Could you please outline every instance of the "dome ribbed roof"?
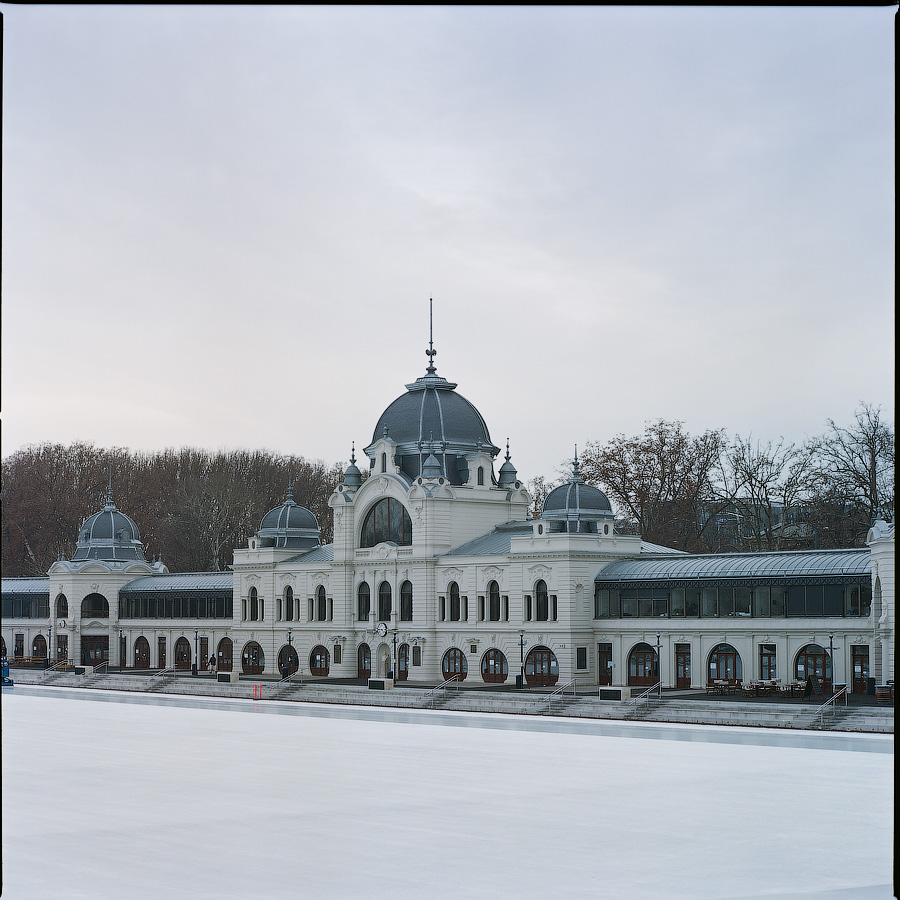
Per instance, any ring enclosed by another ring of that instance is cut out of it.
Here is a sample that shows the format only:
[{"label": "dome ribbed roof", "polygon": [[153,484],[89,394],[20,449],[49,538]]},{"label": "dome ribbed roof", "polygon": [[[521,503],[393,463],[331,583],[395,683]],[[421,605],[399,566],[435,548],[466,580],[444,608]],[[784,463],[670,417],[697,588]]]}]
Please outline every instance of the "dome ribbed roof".
[{"label": "dome ribbed roof", "polygon": [[262,546],[269,547],[299,549],[310,548],[319,545],[320,531],[316,517],[310,510],[295,503],[290,486],[285,501],[265,514],[261,522],[257,535]]},{"label": "dome ribbed roof", "polygon": [[553,530],[572,532],[592,533],[596,530],[598,521],[612,522],[614,516],[610,502],[606,495],[597,488],[584,482],[579,471],[576,458],[570,481],[553,489],[545,498],[541,517],[554,523]]},{"label": "dome ribbed roof", "polygon": [[116,508],[110,496],[104,509],[87,518],[80,528],[73,561],[83,561],[91,559],[107,561],[135,560],[146,561],[138,529],[134,521]]}]

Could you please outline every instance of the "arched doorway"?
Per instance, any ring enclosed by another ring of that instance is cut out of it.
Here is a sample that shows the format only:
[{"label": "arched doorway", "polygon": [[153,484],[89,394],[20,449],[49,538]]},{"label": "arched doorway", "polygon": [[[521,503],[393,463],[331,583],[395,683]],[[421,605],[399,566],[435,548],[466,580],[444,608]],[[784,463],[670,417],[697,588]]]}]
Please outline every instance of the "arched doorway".
[{"label": "arched doorway", "polygon": [[221,672],[231,672],[233,668],[233,643],[231,639],[226,637],[221,639],[217,648],[217,670]]},{"label": "arched doorway", "polygon": [[404,643],[399,646],[398,653],[396,679],[398,681],[405,681],[408,679],[409,659],[409,655],[410,649],[408,644]]},{"label": "arched doorway", "polygon": [[459,648],[450,648],[444,655],[442,662],[442,671],[443,679],[446,680],[455,675],[458,681],[463,681],[467,676],[467,660],[464,653]]},{"label": "arched doorway", "polygon": [[506,681],[508,677],[508,663],[504,654],[498,648],[491,648],[483,655],[481,663],[481,672],[483,681],[487,683],[502,683]]},{"label": "arched doorway", "polygon": [[358,677],[362,679],[369,679],[372,673],[371,662],[371,650],[368,644],[360,644],[357,651]]},{"label": "arched doorway", "polygon": [[639,643],[632,649],[628,659],[628,677],[627,682],[628,686],[645,687],[650,687],[658,683],[658,668],[655,649],[647,643]]},{"label": "arched doorway", "polygon": [[265,659],[263,651],[260,645],[254,641],[250,641],[244,647],[242,653],[242,673],[254,675],[263,673],[265,666]]},{"label": "arched doorway", "polygon": [[186,670],[191,668],[191,650],[189,641],[184,637],[180,637],[176,642],[174,648],[174,663],[176,670]]},{"label": "arched doorway", "polygon": [[47,656],[47,646],[46,639],[39,633],[34,639],[32,643],[32,647],[31,656],[40,659],[45,659]]},{"label": "arched doorway", "polygon": [[324,677],[328,676],[330,668],[330,661],[328,649],[321,645],[314,647],[310,655],[309,666],[311,675],[315,676]]},{"label": "arched doorway", "polygon": [[530,685],[539,685],[546,686],[555,685],[559,679],[558,661],[553,652],[548,647],[541,646],[530,649],[525,661],[525,672],[526,682]]},{"label": "arched doorway", "polygon": [[141,636],[135,641],[134,650],[134,668],[145,669],[149,669],[150,665],[150,646],[148,641],[145,637]]},{"label": "arched doorway", "polygon": [[830,693],[833,678],[831,660],[826,650],[818,644],[808,644],[799,651],[795,663],[795,677],[798,682],[804,682],[810,677],[815,677],[819,684],[826,693]]},{"label": "arched doorway", "polygon": [[718,644],[711,652],[708,663],[708,682],[720,681],[735,682],[742,680],[742,662],[739,654],[734,647],[726,643]]},{"label": "arched doorway", "polygon": [[283,678],[298,672],[299,667],[299,658],[296,649],[291,645],[284,645],[279,652],[278,661],[279,672]]}]

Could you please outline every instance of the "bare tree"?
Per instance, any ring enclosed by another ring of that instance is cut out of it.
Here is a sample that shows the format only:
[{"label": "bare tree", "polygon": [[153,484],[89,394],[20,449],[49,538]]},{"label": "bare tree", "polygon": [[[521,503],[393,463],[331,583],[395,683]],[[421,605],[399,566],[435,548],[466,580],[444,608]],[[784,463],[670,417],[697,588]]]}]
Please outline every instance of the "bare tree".
[{"label": "bare tree", "polygon": [[605,444],[588,443],[580,460],[582,474],[587,482],[602,486],[624,519],[631,521],[645,539],[675,548],[695,551],[704,548],[704,536],[710,521],[710,512],[719,500],[713,481],[725,443],[723,430],[709,431],[695,437],[684,431],[683,422],[660,420],[647,425],[643,434],[632,437],[618,436]]}]

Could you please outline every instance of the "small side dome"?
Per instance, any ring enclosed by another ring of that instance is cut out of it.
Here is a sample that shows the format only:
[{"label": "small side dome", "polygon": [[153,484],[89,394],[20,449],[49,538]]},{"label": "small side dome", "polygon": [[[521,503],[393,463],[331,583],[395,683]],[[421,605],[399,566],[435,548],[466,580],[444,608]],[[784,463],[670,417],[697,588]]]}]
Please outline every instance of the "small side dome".
[{"label": "small side dome", "polygon": [[316,518],[310,510],[295,503],[292,494],[292,488],[289,486],[285,501],[279,506],[266,513],[262,520],[257,535],[260,547],[296,549],[307,549],[318,546],[320,542],[320,529]]},{"label": "small side dome", "polygon": [[105,508],[86,519],[79,530],[75,553],[71,560],[77,562],[90,560],[115,561],[146,561],[138,529],[134,521],[115,507],[110,492]]},{"label": "small side dome", "polygon": [[362,477],[361,472],[356,465],[355,450],[355,442],[352,446],[350,465],[344,470],[343,477],[343,484],[347,490],[356,490],[362,485]]},{"label": "small side dome", "polygon": [[500,467],[498,479],[498,483],[501,488],[510,488],[514,486],[518,480],[517,471],[511,462],[509,448],[509,441],[507,442],[505,461]]},{"label": "small side dome", "polygon": [[615,519],[610,502],[604,493],[594,486],[586,484],[581,476],[576,457],[572,477],[569,482],[553,489],[545,498],[541,518],[551,522],[551,532],[598,533],[598,523],[610,523]]}]

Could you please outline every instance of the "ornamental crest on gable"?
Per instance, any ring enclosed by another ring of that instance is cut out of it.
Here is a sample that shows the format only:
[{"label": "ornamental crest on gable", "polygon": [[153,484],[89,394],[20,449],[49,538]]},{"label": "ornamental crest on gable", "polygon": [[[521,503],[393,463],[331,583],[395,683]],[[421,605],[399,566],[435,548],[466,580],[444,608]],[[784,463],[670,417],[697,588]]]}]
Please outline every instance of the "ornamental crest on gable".
[{"label": "ornamental crest on gable", "polygon": [[538,564],[530,567],[528,570],[530,574],[533,578],[547,578],[551,573],[551,569],[543,564]]},{"label": "ornamental crest on gable", "polygon": [[462,569],[454,567],[452,567],[442,571],[445,578],[445,583],[449,583],[451,581],[460,581],[462,578],[464,573]]}]

